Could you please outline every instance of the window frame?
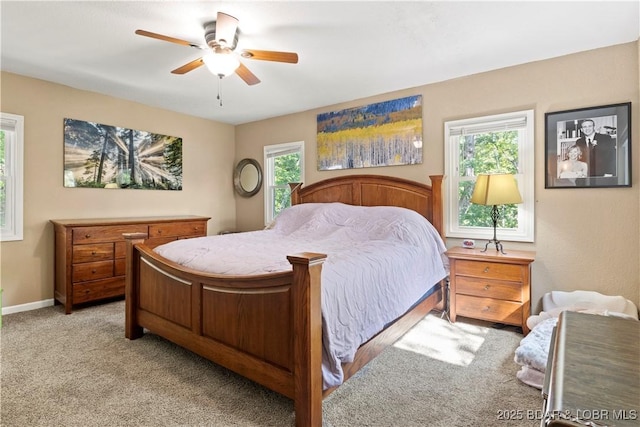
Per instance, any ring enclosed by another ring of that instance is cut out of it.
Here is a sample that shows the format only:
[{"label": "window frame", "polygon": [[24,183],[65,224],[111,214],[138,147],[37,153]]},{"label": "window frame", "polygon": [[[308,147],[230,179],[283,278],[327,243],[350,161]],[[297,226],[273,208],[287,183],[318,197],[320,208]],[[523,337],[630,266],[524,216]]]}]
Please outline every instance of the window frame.
[{"label": "window frame", "polygon": [[524,203],[516,205],[518,210],[518,229],[498,228],[499,239],[505,241],[535,242],[535,221],[534,208],[535,204],[534,189],[534,180],[535,176],[534,163],[535,142],[534,135],[534,110],[523,110],[512,112],[444,122],[445,154],[445,174],[448,178],[445,182],[446,201],[444,208],[446,237],[457,238],[493,239],[493,227],[482,227],[460,226],[458,222],[459,200],[459,185],[462,180],[459,173],[460,150],[456,131],[462,129],[462,134],[465,134],[464,128],[482,129],[486,132],[504,130],[516,130],[520,132],[519,141],[524,140],[519,144],[518,157],[518,172],[515,176]]},{"label": "window frame", "polygon": [[5,132],[5,174],[0,179],[5,179],[6,198],[5,202],[6,208],[5,226],[0,228],[0,241],[4,242],[9,241],[18,241],[23,240],[23,198],[24,176],[24,116],[0,112],[0,129]]},{"label": "window frame", "polygon": [[[264,215],[265,226],[268,226],[275,218],[272,214],[274,208],[275,198],[273,189],[277,188],[274,184],[275,180],[275,157],[296,153],[300,154],[300,172],[301,180],[304,180],[305,163],[304,148],[304,141],[297,141],[295,142],[290,142],[264,146]],[[283,186],[276,186],[279,188],[283,188]]]}]

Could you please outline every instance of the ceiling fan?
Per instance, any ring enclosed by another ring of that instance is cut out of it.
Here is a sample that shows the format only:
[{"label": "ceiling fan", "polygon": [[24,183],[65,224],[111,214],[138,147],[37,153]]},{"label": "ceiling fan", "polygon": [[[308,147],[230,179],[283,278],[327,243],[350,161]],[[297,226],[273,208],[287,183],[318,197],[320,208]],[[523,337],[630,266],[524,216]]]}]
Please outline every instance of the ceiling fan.
[{"label": "ceiling fan", "polygon": [[298,63],[298,54],[291,52],[286,52],[244,49],[238,55],[235,51],[238,40],[238,19],[222,12],[218,12],[216,21],[204,25],[204,38],[206,46],[167,36],[143,30],[135,30],[136,34],[169,42],[204,50],[210,50],[205,55],[171,71],[174,74],[185,74],[203,65],[207,66],[212,73],[222,78],[235,72],[239,77],[250,86],[261,82],[246,66],[240,62],[239,57],[249,59],[289,63]]}]

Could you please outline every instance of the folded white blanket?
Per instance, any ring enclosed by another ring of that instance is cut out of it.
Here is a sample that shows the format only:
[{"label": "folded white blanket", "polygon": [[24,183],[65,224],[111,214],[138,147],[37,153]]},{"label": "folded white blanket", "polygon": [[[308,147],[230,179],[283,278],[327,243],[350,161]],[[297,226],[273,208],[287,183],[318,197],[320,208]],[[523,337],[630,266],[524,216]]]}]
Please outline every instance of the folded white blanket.
[{"label": "folded white blanket", "polygon": [[627,299],[621,296],[611,296],[592,291],[574,291],[570,292],[560,291],[551,291],[542,297],[543,311],[536,315],[530,316],[527,320],[527,325],[531,330],[539,323],[547,318],[558,317],[560,312],[568,310],[586,312],[622,317],[626,317],[638,320],[638,310],[634,303]]},{"label": "folded white blanket", "polygon": [[553,330],[557,323],[558,319],[556,316],[545,320],[538,324],[535,328],[531,330],[529,334],[522,339],[519,346],[516,350],[514,359],[517,364],[524,366],[528,366],[541,372],[545,372],[551,337]]},{"label": "folded white blanket", "polygon": [[541,389],[544,383],[545,376],[545,372],[542,372],[527,366],[522,366],[520,370],[516,374],[516,376],[519,380],[528,385],[536,388]]},{"label": "folded white blanket", "polygon": [[526,384],[541,389],[543,385],[551,339],[552,332],[557,323],[559,315],[562,311],[575,311],[599,315],[620,317],[638,320],[638,311],[636,306],[630,301],[620,296],[607,296],[596,292],[582,291],[565,292],[561,291],[553,291],[544,295],[543,300],[543,311],[536,315],[530,316],[527,322],[531,332],[523,338],[515,352],[514,361],[523,367],[517,372],[516,377]]}]

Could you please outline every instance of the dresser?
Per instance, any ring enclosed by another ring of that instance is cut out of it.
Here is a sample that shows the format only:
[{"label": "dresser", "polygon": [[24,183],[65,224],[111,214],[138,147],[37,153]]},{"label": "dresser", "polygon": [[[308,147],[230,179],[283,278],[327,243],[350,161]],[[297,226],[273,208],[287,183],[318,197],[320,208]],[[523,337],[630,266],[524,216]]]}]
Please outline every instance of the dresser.
[{"label": "dresser", "polygon": [[640,321],[575,312],[566,311],[561,313],[551,343],[542,393],[544,400],[542,426],[615,426],[620,427],[640,425]]},{"label": "dresser", "polygon": [[151,217],[96,219],[77,219],[51,220],[55,234],[54,295],[56,302],[64,305],[66,315],[70,314],[74,305],[115,297],[124,296],[126,244],[122,233],[145,233],[149,237],[144,241],[148,246],[153,247],[178,239],[184,238],[206,236],[209,217],[193,216],[172,216],[170,217]]},{"label": "dresser", "polygon": [[446,252],[450,262],[449,316],[453,323],[460,316],[519,326],[525,335],[529,332],[526,321],[530,315],[531,264],[535,261],[535,253],[530,251],[506,250],[506,254],[490,249],[484,252],[476,248],[455,247]]}]

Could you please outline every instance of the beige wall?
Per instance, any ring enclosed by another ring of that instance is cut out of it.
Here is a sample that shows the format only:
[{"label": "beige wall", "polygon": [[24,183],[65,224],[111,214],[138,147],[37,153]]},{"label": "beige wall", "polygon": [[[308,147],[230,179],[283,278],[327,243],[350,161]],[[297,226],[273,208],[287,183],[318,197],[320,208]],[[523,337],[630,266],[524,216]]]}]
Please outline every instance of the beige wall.
[{"label": "beige wall", "polygon": [[[251,157],[262,162],[264,145],[304,140],[306,153],[306,182],[311,183],[336,175],[362,173],[390,174],[425,182],[427,175],[444,172],[443,123],[449,120],[533,108],[536,114],[536,240],[535,244],[507,243],[508,247],[536,250],[537,258],[533,266],[533,311],[539,310],[540,297],[550,290],[584,289],[622,295],[640,306],[640,198],[638,149],[633,150],[633,188],[558,190],[544,189],[544,113],[553,111],[631,101],[633,105],[632,140],[639,143],[638,107],[640,83],[639,44],[630,43],[457,79],[234,127],[8,73],[1,73],[0,111],[25,116],[25,136],[24,241],[0,243],[0,280],[4,307],[45,301],[53,298],[53,230],[48,221],[53,218],[77,218],[193,214],[212,216],[209,226],[209,235],[227,229],[253,230],[263,227],[263,191],[249,199],[234,196],[232,189],[232,166],[242,158]],[[179,192],[66,188],[62,186],[63,149],[62,122],[65,117],[92,121],[183,137],[184,190]],[[414,94],[423,94],[424,160],[423,165],[321,172],[316,169],[316,114]],[[459,244],[457,239],[448,239],[448,246]]]},{"label": "beige wall", "polygon": [[[24,241],[0,243],[1,281],[4,308],[29,303],[40,303],[53,298],[53,229],[48,220],[67,218],[90,218],[187,214],[210,216],[209,234],[235,227],[235,208],[232,181],[235,130],[233,126],[153,108],[139,104],[8,73],[1,73],[1,112],[24,115],[25,125],[24,175]],[[183,191],[136,190],[112,190],[63,187],[63,118],[72,118],[181,137],[183,141]]]},{"label": "beige wall", "polygon": [[[507,243],[507,247],[536,250],[537,257],[532,269],[532,311],[540,311],[540,296],[551,290],[593,290],[612,295],[622,295],[640,306],[640,220],[639,149],[633,148],[632,188],[590,189],[544,189],[544,116],[546,112],[632,101],[632,140],[637,147],[640,141],[638,116],[639,84],[638,43],[630,43],[480,74],[276,118],[237,126],[236,131],[236,161],[246,157],[254,157],[263,163],[263,145],[303,140],[305,144],[306,182],[311,183],[337,175],[356,173],[388,174],[426,182],[428,174],[444,173],[443,122],[451,120],[528,109],[535,110],[535,155],[536,235],[534,244]],[[420,165],[321,172],[316,168],[316,114],[414,94],[423,94],[424,163]],[[263,226],[263,192],[250,199],[236,198],[238,228],[242,230],[258,229]],[[459,245],[459,240],[448,239],[447,246]]]}]

